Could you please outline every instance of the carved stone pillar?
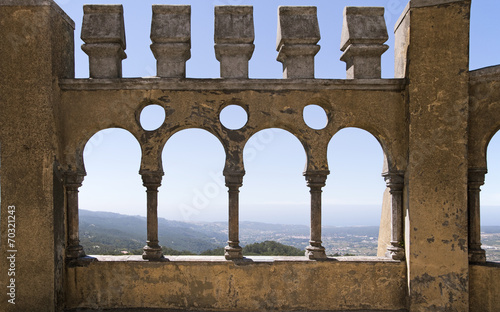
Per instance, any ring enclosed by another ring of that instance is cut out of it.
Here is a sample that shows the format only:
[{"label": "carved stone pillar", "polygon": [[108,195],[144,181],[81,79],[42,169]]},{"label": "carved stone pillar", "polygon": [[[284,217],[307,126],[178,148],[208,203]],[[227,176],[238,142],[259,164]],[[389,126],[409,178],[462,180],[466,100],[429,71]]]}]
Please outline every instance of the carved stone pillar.
[{"label": "carved stone pillar", "polygon": [[67,238],[66,255],[67,259],[75,259],[86,256],[85,255],[83,248],[80,244],[79,237],[79,216],[78,195],[79,189],[82,185],[84,174],[73,172],[66,172],[64,175],[64,183],[66,191],[67,215]]},{"label": "carved stone pillar", "polygon": [[142,256],[143,259],[153,261],[164,260],[161,247],[158,240],[158,219],[157,215],[158,197],[158,189],[161,185],[161,183],[163,172],[153,172],[147,171],[141,173],[143,181],[143,184],[147,189],[147,245],[143,248],[144,252]]},{"label": "carved stone pillar", "polygon": [[230,173],[224,172],[226,183],[227,188],[228,186],[229,200],[228,241],[228,246],[225,247],[225,258],[229,260],[234,259],[239,259],[243,258],[242,249],[239,245],[239,189],[242,185],[243,175],[244,177],[244,171],[242,172],[234,172]]},{"label": "carved stone pillar", "polygon": [[126,47],[123,12],[123,5],[85,5],[81,37],[85,44],[82,45],[82,49],[89,57],[89,72],[91,78],[122,78],[122,60],[126,58],[126,54],[124,51]]},{"label": "carved stone pillar", "polygon": [[404,222],[403,213],[403,199],[404,177],[404,173],[399,171],[394,172],[388,172],[382,174],[391,195],[391,241],[387,248],[386,256],[391,258],[394,260],[403,260],[405,256],[403,226]]},{"label": "carved stone pillar", "polygon": [[341,56],[342,61],[346,62],[347,79],[372,79],[381,78],[381,55],[389,48],[384,43],[389,39],[384,18],[384,7],[346,7],[344,10],[344,16],[341,40],[341,51],[345,52]]},{"label": "carved stone pillar", "polygon": [[153,5],[153,13],[151,29],[151,39],[153,43],[151,49],[157,61],[157,77],[180,78],[185,78],[186,74],[186,62],[191,56],[190,50],[191,46],[191,7],[188,5]]},{"label": "carved stone pillar", "polygon": [[310,187],[311,201],[311,215],[310,238],[309,246],[306,249],[305,255],[310,259],[325,259],[326,257],[325,249],[322,245],[321,235],[322,227],[321,215],[322,211],[322,201],[321,199],[322,189],[325,185],[326,179],[330,171],[315,171],[313,172],[307,172],[304,174],[307,182],[307,186]]},{"label": "carved stone pillar", "polygon": [[479,168],[473,168],[468,170],[468,229],[469,233],[468,238],[468,254],[470,262],[486,262],[486,256],[485,252],[481,247],[480,211],[480,187],[484,184],[485,176],[487,169]]},{"label": "carved stone pillar", "polygon": [[320,32],[317,17],[317,8],[312,6],[279,6],[278,18],[277,48],[278,54],[277,60],[283,64],[283,78],[314,78],[314,58],[320,49],[320,46],[316,44],[320,39]]},{"label": "carved stone pillar", "polygon": [[215,6],[215,49],[216,57],[220,62],[220,72],[221,78],[248,78],[248,63],[254,51],[254,35],[253,10],[253,6]]}]

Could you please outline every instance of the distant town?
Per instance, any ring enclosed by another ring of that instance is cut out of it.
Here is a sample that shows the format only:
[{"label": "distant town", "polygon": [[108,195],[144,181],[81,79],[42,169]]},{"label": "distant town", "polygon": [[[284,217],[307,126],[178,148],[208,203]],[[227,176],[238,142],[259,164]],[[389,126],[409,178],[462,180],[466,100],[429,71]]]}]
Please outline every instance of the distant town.
[{"label": "distant town", "polygon": [[[88,255],[106,254],[110,255],[141,254],[146,240],[146,218],[139,216],[132,216],[106,212],[96,212],[84,210],[80,210],[80,235],[81,243]],[[226,244],[227,238],[227,224],[223,222],[200,222],[192,223],[168,220],[159,218],[159,239],[165,255],[199,254],[210,255],[223,255],[223,248]],[[293,225],[273,224],[254,222],[240,222],[240,240],[242,247],[248,246],[243,253],[247,255],[302,255],[309,241],[309,227],[302,225]],[[326,249],[327,256],[377,256],[378,234],[379,228],[375,226],[340,227],[324,226],[322,230],[323,245]],[[484,226],[482,236],[483,247],[486,251],[488,261],[500,261],[500,226]]]}]

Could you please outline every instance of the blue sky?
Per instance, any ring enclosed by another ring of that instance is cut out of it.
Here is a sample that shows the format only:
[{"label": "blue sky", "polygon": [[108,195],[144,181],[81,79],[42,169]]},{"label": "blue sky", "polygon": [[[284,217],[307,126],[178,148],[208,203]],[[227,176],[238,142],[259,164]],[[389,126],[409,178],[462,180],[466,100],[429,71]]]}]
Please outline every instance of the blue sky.
[{"label": "blue sky", "polygon": [[[345,64],[339,60],[341,53],[339,49],[343,7],[348,6],[384,6],[389,35],[389,49],[382,57],[383,78],[393,78],[394,39],[392,29],[407,2],[403,0],[363,1],[249,0],[123,1],[128,57],[123,63],[123,77],[155,76],[155,60],[149,48],[150,43],[151,4],[190,4],[192,8],[192,57],[187,63],[187,76],[193,78],[219,78],[219,63],[215,58],[213,46],[213,6],[218,5],[254,5],[255,51],[249,65],[249,78],[282,78],[281,63],[276,61],[275,49],[278,5],[313,5],[318,7],[318,17],[321,34],[321,49],[315,59],[315,73],[317,78],[345,78]],[[250,139],[245,151],[245,164],[246,172],[240,194],[240,219],[273,223],[309,224],[309,193],[302,173],[305,163],[305,154],[298,140],[286,131],[274,129],[260,132]],[[223,148],[214,136],[201,130],[193,129],[179,132],[168,141],[162,155],[165,174],[159,196],[159,217],[185,221],[225,221],[227,217],[227,194],[221,174],[224,162]],[[358,129],[344,129],[334,136],[329,147],[329,163],[331,172],[323,194],[323,225],[378,225],[380,219],[382,194],[386,186],[381,176],[383,157],[381,146],[369,133]],[[145,216],[146,206],[146,193],[138,174],[140,159],[139,145],[132,135],[121,129],[99,131],[88,143],[85,152],[87,176],[80,191],[80,208]],[[500,64],[498,32],[500,21],[495,13],[500,11],[500,1],[486,0],[473,0],[471,21],[471,69]],[[489,147],[489,173],[482,194],[482,224],[487,225],[500,225],[500,160],[500,136],[495,136]],[[75,22],[76,78],[88,78],[88,56],[81,51],[80,29],[85,1],[75,0],[58,0],[57,2]],[[113,4],[119,1],[93,0],[93,4]],[[154,122],[155,114],[144,118],[145,123]]]}]

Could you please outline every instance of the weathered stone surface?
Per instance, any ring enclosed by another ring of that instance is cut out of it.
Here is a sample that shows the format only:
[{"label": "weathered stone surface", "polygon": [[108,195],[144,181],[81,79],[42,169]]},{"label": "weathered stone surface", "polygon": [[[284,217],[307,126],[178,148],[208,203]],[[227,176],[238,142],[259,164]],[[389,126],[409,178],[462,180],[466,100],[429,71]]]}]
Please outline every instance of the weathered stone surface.
[{"label": "weathered stone surface", "polygon": [[216,57],[220,62],[220,72],[221,78],[248,78],[248,63],[254,51],[254,35],[253,10],[253,6],[215,6],[215,51]]},{"label": "weathered stone surface", "polygon": [[85,5],[81,37],[85,44],[82,45],[82,50],[89,55],[89,68],[90,78],[121,78],[122,74],[122,60],[126,58],[125,50],[126,46],[123,12],[123,5]]},{"label": "weathered stone surface", "polygon": [[408,259],[410,310],[442,310],[465,311],[469,310],[467,232],[467,161],[464,157],[467,153],[467,131],[469,90],[468,60],[469,38],[469,17],[470,1],[460,1],[444,6],[410,8],[410,22],[407,73],[408,80],[409,160],[405,178],[408,182],[406,203],[408,228],[405,247]]},{"label": "weathered stone surface", "polygon": [[[396,79],[317,80],[311,70],[319,36],[315,8],[280,8],[278,46],[285,68],[285,77],[296,79],[116,79],[121,62],[119,51],[126,47],[120,8],[91,6],[85,12],[90,24],[106,23],[102,29],[85,28],[82,33],[91,55],[112,55],[103,71],[110,79],[74,79],[73,23],[52,0],[0,0],[0,127],[2,190],[1,238],[7,237],[7,206],[16,205],[16,241],[20,245],[16,258],[16,305],[0,306],[7,311],[55,311],[64,309],[157,308],[226,311],[305,310],[464,311],[497,311],[500,267],[489,263],[469,265],[485,256],[480,247],[479,192],[487,168],[486,151],[490,139],[500,128],[500,66],[468,72],[469,1],[411,1],[396,25]],[[238,193],[244,182],[243,150],[250,137],[264,128],[285,128],[299,139],[307,156],[305,174],[311,193],[311,234],[307,257],[325,261],[311,261],[304,257],[243,258],[239,244]],[[163,171],[161,157],[163,146],[175,132],[190,128],[203,128],[219,138],[226,152],[225,174],[229,195],[229,219],[227,257],[163,257],[157,241],[156,195]],[[141,256],[85,258],[78,242],[76,192],[85,173],[82,150],[92,134],[110,127],[123,127],[137,138],[142,149],[141,171],[147,191],[148,225],[146,258],[160,261],[144,261]],[[327,151],[330,140],[341,128],[356,127],[369,131],[380,142],[386,157],[383,173],[387,183],[381,228],[379,252],[400,260],[400,245],[405,247],[404,261],[372,257],[325,258],[321,238],[321,189],[328,173]],[[240,57],[253,41],[253,18],[248,7],[225,7],[215,16],[221,18],[215,40],[222,58]],[[154,45],[176,47],[189,44],[187,7],[159,6],[155,8],[151,35]],[[164,125],[153,132],[144,130],[136,118],[145,106],[152,103],[163,106],[169,113]],[[242,106],[248,113],[248,123],[239,130],[228,130],[219,123],[219,112],[229,103]],[[328,125],[322,130],[311,129],[303,122],[302,109],[312,103],[322,106],[328,117]],[[341,46],[383,44],[384,31],[375,31],[371,42],[348,27]],[[231,65],[225,77],[244,77],[244,67]],[[349,8],[349,13],[370,12],[380,22],[380,9]],[[5,273],[10,265],[7,257],[1,257],[0,271]],[[400,214],[405,213],[405,238],[401,239]],[[362,25],[371,19],[363,18],[353,23]],[[182,70],[165,69],[180,77]],[[6,239],[0,239],[2,250],[7,250]],[[172,58],[174,52],[156,50]],[[8,299],[6,292],[0,294],[3,303]]]},{"label": "weathered stone surface", "polygon": [[344,16],[341,40],[341,51],[344,51],[340,59],[346,63],[347,79],[381,78],[381,56],[389,47],[383,43],[388,40],[388,35],[384,18],[384,7],[346,7],[344,10]]},{"label": "weathered stone surface", "polygon": [[487,263],[489,264],[477,265],[470,265],[470,283],[469,287],[470,291],[470,311],[478,312],[483,311],[496,311],[500,305],[500,296],[498,295],[500,292],[500,265],[497,263]]},{"label": "weathered stone surface", "polygon": [[[188,257],[178,256],[165,263],[152,263],[137,261],[140,257],[128,257],[126,261],[118,261],[106,257],[112,261],[101,261],[95,262],[86,267],[68,268],[66,288],[68,292],[69,308],[91,308],[95,307],[130,308],[139,306],[153,308],[234,311],[274,311],[278,310],[293,311],[312,311],[381,310],[396,311],[405,309],[405,264],[400,262],[389,262],[371,259],[365,262],[363,258],[353,260],[340,257],[339,261],[309,261],[302,257],[275,257],[253,257],[238,261],[227,261],[222,257]],[[378,274],[367,281],[366,276],[371,275],[375,270]],[[110,281],[114,284],[112,288],[106,287]],[[141,279],[145,275],[148,279]]]},{"label": "weathered stone surface", "polygon": [[278,23],[277,46],[278,55],[277,60],[283,64],[283,78],[314,78],[314,56],[319,52],[320,46],[316,44],[320,39],[320,34],[317,16],[317,8],[310,6],[297,7],[283,6],[278,7]]},{"label": "weathered stone surface", "polygon": [[[59,120],[59,110],[60,106],[57,79],[74,77],[73,38],[74,24],[53,1],[9,1],[1,0],[0,5],[0,122],[1,166],[0,283],[2,290],[0,294],[0,311],[39,311],[42,307],[47,311],[54,311],[63,305],[63,285],[66,232],[65,223],[64,190],[61,184],[62,178],[58,162],[61,155],[59,140],[62,135]],[[7,276],[12,262],[7,258],[13,254],[6,252],[13,249],[9,244],[8,206],[15,206],[15,276]],[[16,304],[8,303],[10,289],[10,278],[15,278]]]},{"label": "weathered stone surface", "polygon": [[153,13],[151,29],[151,39],[153,43],[151,49],[157,61],[157,76],[161,77],[178,78],[185,78],[186,74],[186,62],[191,56],[190,50],[191,46],[191,7],[178,5],[153,5]]}]

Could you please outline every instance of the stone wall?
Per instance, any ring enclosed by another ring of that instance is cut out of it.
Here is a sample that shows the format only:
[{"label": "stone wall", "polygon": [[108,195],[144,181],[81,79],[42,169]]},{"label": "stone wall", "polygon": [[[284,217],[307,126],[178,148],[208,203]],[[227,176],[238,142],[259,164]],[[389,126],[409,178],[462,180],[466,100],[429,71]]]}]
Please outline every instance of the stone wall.
[{"label": "stone wall", "polygon": [[[221,79],[185,79],[185,62],[190,56],[190,6],[156,6],[152,8],[152,51],[157,61],[157,78],[121,78],[121,64],[126,48],[122,6],[85,5],[82,35],[90,62],[90,79],[74,79],[74,24],[52,0],[0,0],[0,59],[1,235],[0,282],[10,292],[15,283],[16,304],[8,304],[11,295],[4,291],[0,296],[2,311],[50,311],[100,309],[136,309],[147,308],[216,311],[494,311],[499,305],[499,266],[486,262],[480,241],[480,188],[487,170],[486,146],[500,126],[500,67],[468,71],[470,0],[411,0],[395,26],[395,79],[380,79],[380,56],[386,50],[387,30],[381,8],[345,8],[341,44],[348,79],[314,79],[314,56],[318,52],[319,28],[314,7],[279,7],[277,53],[283,68],[283,79],[248,79],[248,62],[254,50],[253,11],[252,6],[223,6],[215,8],[215,53],[221,64]],[[285,129],[300,139],[307,156],[305,182],[311,191],[311,238],[304,257],[245,258],[239,245],[238,190],[244,178],[243,149],[248,139],[259,130],[274,127]],[[157,240],[157,190],[163,175],[161,152],[168,139],[179,130],[199,127],[217,136],[227,153],[224,174],[229,192],[229,229],[225,257],[173,257],[163,254]],[[147,192],[148,238],[142,257],[87,257],[79,243],[78,218],[78,190],[85,176],[83,148],[92,135],[111,126],[126,129],[137,139],[142,149],[141,174]],[[326,153],[329,140],[344,127],[358,127],[371,133],[381,143],[386,159],[383,175],[386,183],[377,258],[327,258],[321,240],[321,190],[329,173]],[[152,104],[163,106],[168,120],[157,130],[147,131],[140,126],[139,116],[143,108]],[[244,108],[249,120],[241,129],[231,130],[220,125],[219,112],[230,104]],[[321,105],[328,117],[328,125],[322,130],[311,129],[302,120],[302,110],[309,104]],[[10,214],[16,216],[15,244],[8,241]],[[14,262],[15,282],[6,275]]]}]

